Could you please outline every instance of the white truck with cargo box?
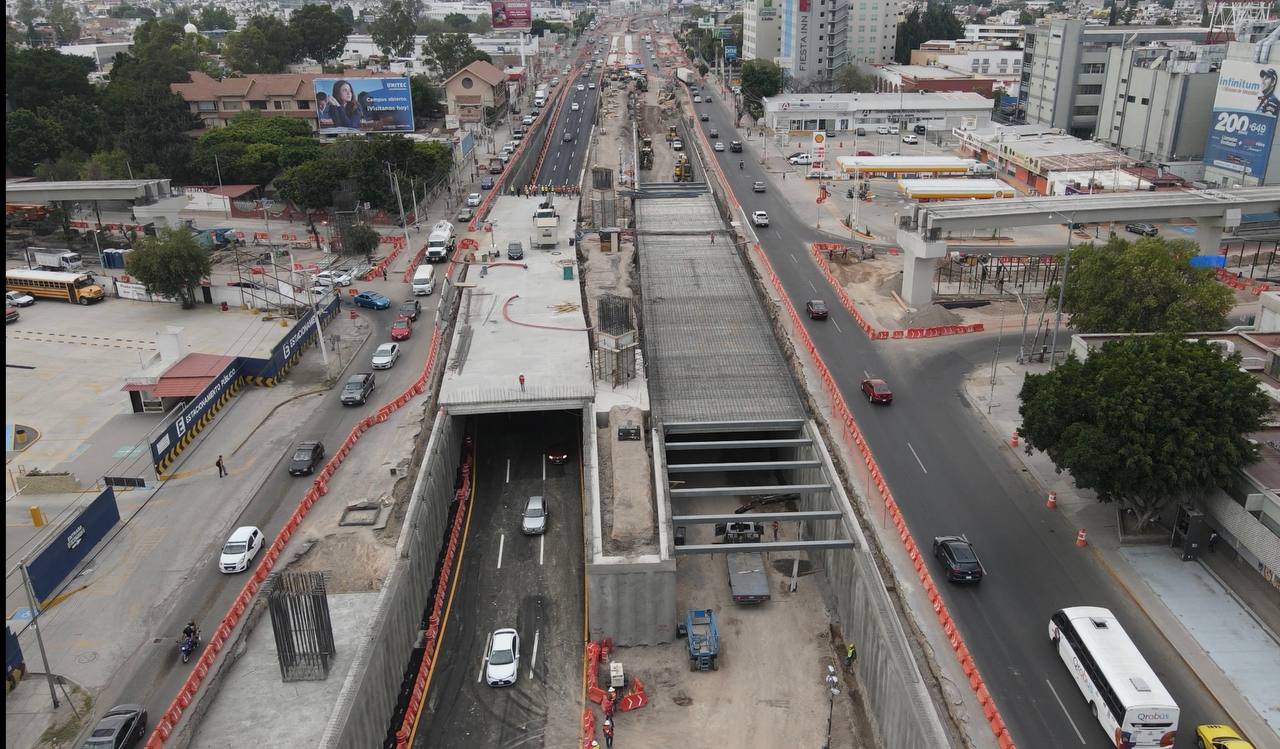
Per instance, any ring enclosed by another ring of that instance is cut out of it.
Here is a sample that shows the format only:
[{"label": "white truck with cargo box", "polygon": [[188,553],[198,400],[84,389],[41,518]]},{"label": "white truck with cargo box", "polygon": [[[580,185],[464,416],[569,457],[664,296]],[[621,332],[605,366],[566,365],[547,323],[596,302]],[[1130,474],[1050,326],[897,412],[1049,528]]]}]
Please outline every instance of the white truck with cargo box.
[{"label": "white truck with cargo box", "polygon": [[415,269],[411,284],[411,290],[414,295],[429,295],[433,293],[434,289],[434,266],[425,264],[419,266]]},{"label": "white truck with cargo box", "polygon": [[436,223],[432,228],[427,241],[425,257],[427,262],[434,263],[444,262],[448,260],[455,244],[454,228],[450,222],[443,220]]},{"label": "white truck with cargo box", "polygon": [[75,271],[83,269],[83,263],[80,255],[74,252],[59,250],[45,250],[31,247],[28,251],[29,262],[37,269],[66,272]]},{"label": "white truck with cargo box", "polygon": [[542,249],[555,249],[557,241],[559,216],[551,202],[547,201],[537,207],[534,214],[534,222],[536,234],[535,239],[536,247]]}]

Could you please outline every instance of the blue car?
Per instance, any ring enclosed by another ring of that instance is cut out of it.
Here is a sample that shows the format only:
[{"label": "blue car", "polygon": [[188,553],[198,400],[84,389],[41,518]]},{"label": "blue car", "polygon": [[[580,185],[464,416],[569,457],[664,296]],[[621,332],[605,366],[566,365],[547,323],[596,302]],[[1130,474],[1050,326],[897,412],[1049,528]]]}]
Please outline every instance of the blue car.
[{"label": "blue car", "polygon": [[356,295],[353,299],[355,306],[378,310],[390,309],[391,305],[390,299],[378,293],[365,291]]},{"label": "blue car", "polygon": [[484,177],[480,182],[481,189],[486,190],[492,189],[494,186],[494,179],[491,177]]}]

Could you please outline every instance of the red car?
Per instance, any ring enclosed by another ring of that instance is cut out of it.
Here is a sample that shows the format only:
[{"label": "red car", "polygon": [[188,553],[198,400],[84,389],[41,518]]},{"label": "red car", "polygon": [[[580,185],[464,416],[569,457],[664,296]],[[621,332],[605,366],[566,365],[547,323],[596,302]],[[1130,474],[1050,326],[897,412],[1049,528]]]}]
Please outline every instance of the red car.
[{"label": "red car", "polygon": [[823,320],[828,318],[829,314],[829,310],[824,300],[810,300],[805,304],[807,315],[814,320]]},{"label": "red car", "polygon": [[858,150],[856,153],[857,156],[874,156],[875,154],[869,151],[863,150]]},{"label": "red car", "polygon": [[560,447],[555,447],[547,451],[546,456],[548,463],[555,465],[563,465],[567,463],[568,459],[568,452]]},{"label": "red car", "polygon": [[391,339],[395,341],[401,341],[409,339],[412,333],[412,324],[410,320],[402,318],[398,320],[391,326],[390,335]]},{"label": "red car", "polygon": [[888,404],[892,402],[893,398],[893,393],[885,381],[879,378],[869,378],[863,380],[861,384],[861,390],[871,403],[881,403]]}]

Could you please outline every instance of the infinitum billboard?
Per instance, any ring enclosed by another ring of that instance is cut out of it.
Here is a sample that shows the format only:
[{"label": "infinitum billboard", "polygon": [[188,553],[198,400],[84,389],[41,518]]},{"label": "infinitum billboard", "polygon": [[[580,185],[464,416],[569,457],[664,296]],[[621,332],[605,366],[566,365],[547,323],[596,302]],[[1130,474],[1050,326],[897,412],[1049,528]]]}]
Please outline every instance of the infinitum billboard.
[{"label": "infinitum billboard", "polygon": [[366,132],[413,132],[414,124],[409,79],[404,77],[318,78],[314,80],[318,129],[321,134],[340,134]]},{"label": "infinitum billboard", "polygon": [[1238,60],[1227,60],[1222,64],[1204,159],[1207,165],[1253,177],[1261,177],[1265,174],[1280,112],[1280,100],[1276,94],[1278,74],[1274,66]]}]

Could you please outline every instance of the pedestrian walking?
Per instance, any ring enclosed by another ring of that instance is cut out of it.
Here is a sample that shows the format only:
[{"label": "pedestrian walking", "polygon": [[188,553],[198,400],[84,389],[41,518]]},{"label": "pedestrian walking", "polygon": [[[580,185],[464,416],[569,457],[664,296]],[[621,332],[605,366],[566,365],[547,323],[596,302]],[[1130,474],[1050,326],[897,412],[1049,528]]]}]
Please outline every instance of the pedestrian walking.
[{"label": "pedestrian walking", "polygon": [[771,523],[773,537],[773,541],[777,542],[779,538],[780,525],[779,521],[775,520]]},{"label": "pedestrian walking", "polygon": [[856,660],[857,654],[855,645],[851,643],[847,643],[846,649],[845,668],[851,668],[853,664]]},{"label": "pedestrian walking", "polygon": [[606,744],[605,743],[607,749],[612,747],[614,734],[614,727],[612,722],[610,719],[606,719],[603,724],[602,729]]},{"label": "pedestrian walking", "polygon": [[219,455],[215,464],[220,478],[227,476],[227,471],[225,467],[223,456]]},{"label": "pedestrian walking", "polygon": [[382,275],[384,282],[388,280],[388,268],[384,265],[382,269]]},{"label": "pedestrian walking", "polygon": [[1207,543],[1208,551],[1213,552],[1220,537],[1216,531],[1211,531]]},{"label": "pedestrian walking", "polygon": [[711,231],[710,236],[710,243],[713,244],[715,243],[715,233]]}]

